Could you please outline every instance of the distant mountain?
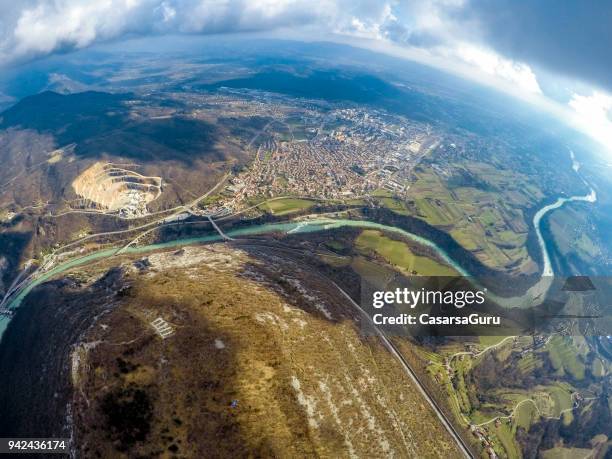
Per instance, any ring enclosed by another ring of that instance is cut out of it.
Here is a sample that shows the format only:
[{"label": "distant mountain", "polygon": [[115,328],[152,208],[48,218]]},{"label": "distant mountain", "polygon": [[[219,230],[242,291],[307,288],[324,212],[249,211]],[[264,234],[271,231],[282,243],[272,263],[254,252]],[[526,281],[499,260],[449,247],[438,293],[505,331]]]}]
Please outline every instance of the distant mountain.
[{"label": "distant mountain", "polygon": [[281,71],[272,70],[259,73],[247,77],[221,81],[208,86],[213,88],[223,87],[257,89],[287,94],[296,97],[313,98],[334,101],[350,101],[358,103],[371,103],[378,102],[382,99],[402,97],[402,92],[392,85],[374,76],[368,75],[344,75],[338,72],[330,71],[314,71],[304,75]]},{"label": "distant mountain", "polygon": [[214,90],[224,87],[252,89],[280,93],[295,97],[326,100],[332,102],[350,102],[375,106],[417,121],[446,125],[448,129],[461,128],[490,135],[495,129],[494,123],[500,119],[499,115],[490,112],[488,117],[483,117],[483,112],[462,101],[451,99],[443,99],[435,94],[422,92],[406,86],[392,83],[373,74],[332,70],[306,69],[302,67],[294,72],[275,68],[262,69],[252,75],[219,81],[211,84],[202,85],[201,89]]},{"label": "distant mountain", "polygon": [[[39,94],[27,97],[1,114],[0,128],[17,127],[36,130],[54,135],[58,145],[77,143],[75,154],[85,156],[97,156],[103,153],[146,161],[165,160],[192,161],[195,157],[210,154],[216,139],[215,127],[203,121],[179,116],[162,119],[131,119],[130,114],[130,106],[125,103],[136,98],[131,94],[115,94],[91,91],[65,95],[50,91],[46,91]],[[148,102],[139,100],[143,105]]]},{"label": "distant mountain", "polygon": [[117,127],[121,125],[121,115],[127,111],[122,104],[129,95],[89,91],[75,94],[64,95],[51,91],[46,91],[38,94],[26,97],[1,114],[0,128],[19,126],[23,128],[34,129],[43,132],[50,132],[73,138],[73,141],[81,140],[103,130]]}]

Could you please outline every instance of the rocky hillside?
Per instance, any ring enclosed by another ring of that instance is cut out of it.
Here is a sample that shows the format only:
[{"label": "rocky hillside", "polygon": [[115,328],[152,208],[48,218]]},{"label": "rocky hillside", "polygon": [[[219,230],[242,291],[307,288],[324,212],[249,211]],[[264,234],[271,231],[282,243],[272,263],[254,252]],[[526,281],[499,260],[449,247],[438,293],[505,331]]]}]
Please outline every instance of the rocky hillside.
[{"label": "rocky hillside", "polygon": [[[72,432],[78,457],[239,457],[247,455],[285,457],[321,456],[326,457],[457,457],[455,445],[392,356],[374,338],[361,336],[348,305],[329,284],[288,261],[277,260],[275,264],[264,263],[241,250],[220,244],[156,253],[94,265],[39,289],[54,289],[54,296],[45,291],[47,302],[41,305],[35,292],[11,324],[0,351],[0,360],[13,361],[10,373],[0,377],[0,382],[13,388],[2,393],[17,394],[20,386],[35,388],[45,383],[57,395],[51,404],[46,398],[0,400],[0,409],[12,409],[12,433],[41,431],[32,422],[31,412],[45,412],[67,421],[53,433]],[[61,373],[41,379],[31,364],[39,365],[43,356],[61,361]],[[52,350],[28,345],[44,332],[57,337]],[[21,423],[18,415],[27,409],[30,425]],[[62,328],[65,339],[62,343],[58,328]]]}]

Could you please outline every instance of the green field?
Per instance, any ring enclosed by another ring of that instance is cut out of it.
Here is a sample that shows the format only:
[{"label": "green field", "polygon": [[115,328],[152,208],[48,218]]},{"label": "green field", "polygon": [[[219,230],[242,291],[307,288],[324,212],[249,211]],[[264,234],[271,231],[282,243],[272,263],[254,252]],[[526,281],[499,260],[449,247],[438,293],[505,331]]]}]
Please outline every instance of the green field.
[{"label": "green field", "polygon": [[412,213],[408,209],[404,202],[398,199],[393,198],[389,197],[382,197],[378,200],[383,206],[399,214],[404,215],[409,215]]},{"label": "green field", "polygon": [[382,205],[400,214],[409,213],[423,219],[429,224],[447,231],[460,245],[473,252],[484,264],[499,269],[507,268],[512,270],[529,271],[534,269],[534,265],[528,254],[525,246],[529,224],[525,219],[523,210],[538,203],[543,195],[534,183],[530,183],[529,178],[519,173],[509,174],[507,170],[500,170],[490,164],[472,161],[466,163],[460,162],[455,165],[458,170],[462,170],[474,178],[473,182],[455,179],[430,168],[415,171],[414,180],[411,184],[409,201],[403,202],[381,192],[376,193]]},{"label": "green field", "polygon": [[510,458],[520,458],[521,456],[518,448],[515,442],[514,437],[514,433],[512,427],[502,422],[500,425],[491,429],[496,435],[501,443],[505,451]]},{"label": "green field", "polygon": [[541,362],[532,354],[528,354],[519,361],[517,365],[519,369],[522,373],[526,374],[530,373],[538,367],[541,366]]},{"label": "green field", "polygon": [[507,338],[504,336],[479,336],[479,341],[482,346],[486,347],[494,345],[496,345],[502,341]]},{"label": "green field", "polygon": [[550,215],[550,228],[556,244],[560,251],[565,256],[572,254],[579,257],[583,262],[590,263],[594,263],[600,254],[600,250],[597,244],[593,239],[591,231],[583,231],[582,228],[588,228],[588,213],[583,212],[580,208],[574,205],[567,205]]},{"label": "green field", "polygon": [[600,358],[595,358],[592,363],[592,367],[591,371],[594,376],[597,377],[603,377],[605,374],[605,368]]},{"label": "green field", "polygon": [[370,261],[361,256],[357,256],[352,259],[351,266],[353,269],[359,276],[369,280],[372,283],[376,285],[384,285],[387,280],[394,274],[392,269]]},{"label": "green field", "polygon": [[540,456],[544,459],[585,459],[591,456],[593,451],[589,449],[577,448],[567,448],[557,447],[542,452]]},{"label": "green field", "polygon": [[570,337],[553,336],[547,346],[548,354],[552,365],[559,375],[567,373],[576,379],[580,380],[584,378],[585,372],[585,366],[581,358],[576,349],[573,345]]},{"label": "green field", "polygon": [[353,198],[355,199],[349,199],[345,201],[344,200],[344,204],[352,206],[363,206],[367,204],[365,200],[363,199]]},{"label": "green field", "polygon": [[409,195],[401,196],[382,188],[370,193],[381,205],[397,214],[417,217],[447,232],[464,248],[473,252],[482,263],[496,269],[524,272],[531,272],[537,268],[525,247],[530,223],[525,218],[524,210],[535,205],[544,197],[541,190],[524,175],[499,169],[489,164],[471,161],[454,164],[458,170],[466,171],[475,180],[471,181],[458,180],[433,168],[420,168],[413,172]]},{"label": "green field", "polygon": [[457,273],[451,268],[430,258],[416,255],[412,252],[406,243],[388,238],[379,231],[375,230],[365,230],[360,234],[356,240],[356,248],[363,252],[374,252],[383,258],[390,264],[408,273],[416,273],[420,275],[431,276],[453,276]]},{"label": "green field", "polygon": [[282,199],[270,200],[262,204],[262,208],[277,216],[285,215],[309,208],[316,204],[316,201],[303,199],[291,198],[284,198]]},{"label": "green field", "polygon": [[516,416],[514,420],[516,427],[521,427],[528,431],[530,427],[533,420],[537,420],[539,417],[536,407],[531,403],[522,403],[516,411]]},{"label": "green field", "polygon": [[568,388],[560,386],[553,386],[549,388],[549,392],[551,396],[554,403],[554,412],[551,414],[556,417],[560,416],[562,411],[570,409],[573,405],[571,394]]}]

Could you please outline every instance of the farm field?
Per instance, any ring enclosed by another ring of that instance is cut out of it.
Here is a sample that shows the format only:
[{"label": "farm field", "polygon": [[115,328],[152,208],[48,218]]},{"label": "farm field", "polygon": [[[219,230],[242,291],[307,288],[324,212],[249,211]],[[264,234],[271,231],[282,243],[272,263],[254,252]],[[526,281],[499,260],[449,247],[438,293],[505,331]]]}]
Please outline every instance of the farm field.
[{"label": "farm field", "polygon": [[[398,196],[386,190],[379,190],[372,194],[381,205],[399,214],[415,216],[447,232],[461,245],[475,254],[481,262],[493,268],[514,272],[532,273],[537,267],[529,256],[525,245],[531,222],[527,220],[526,210],[537,205],[545,196],[528,177],[520,173],[497,169],[490,164],[478,162],[465,163],[449,164],[445,169],[418,167],[413,172],[409,189],[404,195]],[[470,175],[470,180],[453,177],[450,171],[455,169],[461,170]],[[504,190],[503,194],[498,193],[500,189]]]},{"label": "farm field", "polygon": [[289,198],[282,198],[284,199],[273,200],[265,202],[262,207],[277,216],[286,215],[309,208],[316,204],[316,201],[303,199]]},{"label": "farm field", "polygon": [[428,257],[420,256],[415,254],[406,243],[392,239],[375,230],[365,230],[360,235],[355,242],[356,249],[365,252],[372,251],[382,257],[390,264],[408,274],[417,274],[427,276],[449,276],[456,275],[456,272],[451,268]]}]

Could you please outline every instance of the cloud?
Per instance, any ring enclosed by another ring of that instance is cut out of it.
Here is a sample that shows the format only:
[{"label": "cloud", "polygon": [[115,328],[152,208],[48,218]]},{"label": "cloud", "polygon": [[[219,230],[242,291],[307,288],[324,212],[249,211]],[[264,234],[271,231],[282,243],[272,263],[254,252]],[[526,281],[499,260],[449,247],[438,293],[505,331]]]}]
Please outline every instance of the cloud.
[{"label": "cloud", "polygon": [[119,38],[125,35],[139,35],[173,33],[200,33],[205,34],[261,31],[315,25],[322,31],[351,34],[375,38],[380,37],[380,30],[391,14],[391,3],[372,0],[320,0],[316,2],[309,0],[57,0],[26,0],[22,2],[4,3],[0,4],[0,62],[8,63],[44,55],[54,52],[86,47],[96,42]]},{"label": "cloud", "polygon": [[577,78],[612,91],[612,2],[605,0],[549,0],[527,1],[505,0],[471,0],[459,11],[455,11],[452,20],[464,24],[469,24],[478,40],[487,44],[508,58],[538,65],[556,73]]},{"label": "cloud", "polygon": [[573,111],[573,121],[577,128],[588,134],[597,140],[602,144],[608,146],[608,148],[612,147],[612,95],[599,91],[594,91],[591,95],[586,95],[574,94],[568,104]]},{"label": "cloud", "polygon": [[536,77],[526,61],[502,56],[480,38],[488,32],[482,23],[489,10],[475,5],[478,0],[207,0],[26,0],[0,5],[0,63],[18,62],[55,52],[83,48],[97,42],[111,40],[127,35],[141,35],[174,33],[201,34],[270,31],[282,28],[295,31],[305,27],[314,35],[334,34],[396,44],[409,48],[423,50],[431,55],[453,60],[471,66],[473,70],[513,85],[515,90],[533,93],[541,92]]},{"label": "cloud", "polygon": [[83,48],[96,42],[115,39],[123,36],[174,33],[202,34],[213,33],[268,31],[283,28],[294,31],[307,26],[315,35],[333,33],[390,42],[467,62],[490,75],[518,83],[527,90],[537,90],[532,68],[538,67],[591,82],[612,91],[612,3],[604,0],[543,0],[536,2],[505,0],[170,0],[0,0],[0,62],[5,64],[66,50]]},{"label": "cloud", "polygon": [[488,49],[465,43],[460,45],[453,51],[465,62],[475,66],[487,74],[497,77],[517,86],[520,90],[531,93],[540,94],[542,93],[535,74],[527,64],[520,62],[516,62],[505,58]]},{"label": "cloud", "polygon": [[124,29],[131,10],[136,7],[136,2],[111,2],[100,0],[81,4],[72,4],[68,2],[48,3],[42,3],[32,8],[26,9],[19,16],[12,35],[9,40],[14,45],[11,50],[13,57],[31,54],[45,54],[66,47],[82,48],[89,45],[96,40],[117,36]]}]

